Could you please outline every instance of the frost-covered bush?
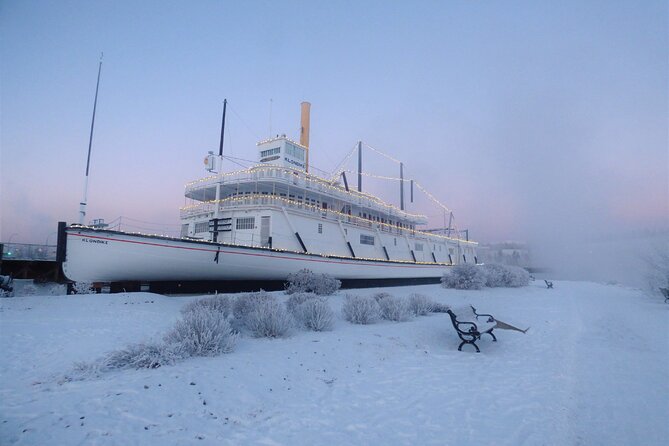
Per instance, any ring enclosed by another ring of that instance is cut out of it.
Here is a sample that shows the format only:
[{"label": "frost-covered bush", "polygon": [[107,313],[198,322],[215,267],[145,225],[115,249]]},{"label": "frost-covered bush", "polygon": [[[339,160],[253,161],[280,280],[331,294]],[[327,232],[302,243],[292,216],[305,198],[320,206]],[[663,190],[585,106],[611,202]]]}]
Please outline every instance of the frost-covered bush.
[{"label": "frost-covered bush", "polygon": [[241,321],[242,325],[243,325],[248,314],[260,303],[270,301],[275,301],[276,299],[265,291],[261,290],[261,291],[252,293],[242,294],[235,299],[233,306],[233,315],[236,320]]},{"label": "frost-covered bush", "polygon": [[287,278],[286,289],[287,294],[312,292],[318,295],[330,295],[335,293],[341,286],[342,282],[327,274],[316,274],[306,268],[295,273],[289,274]]},{"label": "frost-covered bush", "polygon": [[309,300],[315,299],[318,297],[312,293],[296,293],[291,295],[286,302],[286,306],[289,312],[297,317],[297,308],[302,304]]},{"label": "frost-covered bush", "polygon": [[[119,369],[134,369],[147,368],[152,369],[167,365],[173,364],[180,358],[180,354],[170,345],[159,343],[139,343],[135,344],[131,344],[122,349],[117,350],[110,353],[103,358],[97,366],[97,369],[101,371],[107,371]],[[83,373],[86,368],[84,364],[78,364],[78,370]],[[89,366],[89,370],[93,370],[94,367]]]},{"label": "frost-covered bush", "polygon": [[352,295],[346,295],[344,303],[342,306],[342,314],[347,321],[357,324],[369,324],[373,323],[381,317],[381,311],[379,305],[373,297]]},{"label": "frost-covered bush", "polygon": [[376,301],[378,303],[383,299],[385,298],[392,297],[390,293],[385,292],[374,293],[373,297]]},{"label": "frost-covered bush", "polygon": [[213,296],[196,300],[184,305],[181,310],[182,314],[185,314],[201,308],[209,311],[221,313],[226,318],[233,314],[233,298],[226,296]]},{"label": "frost-covered bush", "polygon": [[530,275],[528,271],[523,268],[515,266],[507,266],[510,270],[510,275],[507,287],[521,287],[529,285],[530,281]]},{"label": "frost-covered bush", "polygon": [[16,295],[23,296],[33,296],[38,294],[38,290],[36,286],[32,284],[27,284],[22,287],[20,291],[15,291]]},{"label": "frost-covered bush", "polygon": [[485,273],[486,281],[485,285],[488,287],[504,287],[508,280],[509,271],[504,265],[498,264],[486,264],[483,266]]},{"label": "frost-covered bush", "polygon": [[405,321],[411,319],[411,313],[408,304],[405,300],[391,296],[387,296],[377,300],[381,311],[381,317],[387,320],[399,322]]},{"label": "frost-covered bush", "polygon": [[287,336],[294,325],[294,318],[288,311],[284,305],[282,305],[274,299],[268,300],[258,300],[245,317],[244,324],[253,336],[274,338]]},{"label": "frost-covered bush", "polygon": [[201,306],[186,313],[164,337],[164,341],[178,354],[183,357],[194,356],[211,356],[232,351],[236,343],[238,336],[233,330],[227,318],[221,312],[213,312]]},{"label": "frost-covered bush", "polygon": [[72,287],[73,290],[75,294],[93,294],[96,292],[91,282],[75,282]]},{"label": "frost-covered bush", "polygon": [[530,274],[524,269],[516,266],[496,264],[487,264],[482,267],[485,273],[486,283],[486,287],[515,287],[528,286],[530,279]]},{"label": "frost-covered bush", "polygon": [[482,268],[473,264],[460,264],[453,267],[449,272],[445,273],[441,280],[443,288],[452,288],[466,290],[477,290],[482,288],[486,282],[486,277]]},{"label": "frost-covered bush", "polygon": [[448,306],[440,303],[436,303],[436,301],[433,305],[432,312],[435,313],[445,313],[451,308]]},{"label": "frost-covered bush", "polygon": [[646,264],[645,276],[646,282],[646,288],[649,293],[665,297],[660,293],[660,288],[669,288],[669,244],[665,244],[655,249],[651,254],[642,257]]},{"label": "frost-covered bush", "polygon": [[418,293],[414,293],[409,296],[408,304],[410,312],[415,316],[423,316],[433,312],[435,307],[435,303],[426,296]]},{"label": "frost-covered bush", "polygon": [[294,313],[297,320],[306,328],[313,331],[327,331],[332,329],[334,322],[334,314],[328,303],[326,298],[312,298],[305,301],[297,306]]}]

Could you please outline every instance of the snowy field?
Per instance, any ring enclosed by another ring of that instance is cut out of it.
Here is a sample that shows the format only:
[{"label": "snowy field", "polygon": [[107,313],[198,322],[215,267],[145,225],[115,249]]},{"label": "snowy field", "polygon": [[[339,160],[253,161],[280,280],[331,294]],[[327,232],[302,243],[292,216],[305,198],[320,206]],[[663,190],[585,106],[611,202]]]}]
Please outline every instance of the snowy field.
[{"label": "snowy field", "polygon": [[345,293],[374,294],[378,289],[341,291],[329,300],[338,317],[333,331],[322,333],[298,331],[285,340],[241,338],[234,352],[214,358],[198,358],[152,370],[116,371],[85,381],[61,382],[76,361],[91,361],[128,343],[160,337],[180,316],[181,306],[197,297],[169,297],[145,293],[86,296],[37,296],[0,299],[0,444],[42,445],[107,444],[129,445],[238,444],[291,445],[335,444],[378,445],[669,445],[669,305],[631,289],[584,282],[556,282],[552,291],[538,281],[520,289],[448,290],[432,285],[382,289],[401,298],[418,291],[452,307],[469,304],[504,321],[530,330],[526,334],[497,330],[498,343],[484,337],[479,355],[469,346],[457,352],[459,341],[447,314],[438,313],[399,323],[385,321],[361,327],[342,320],[339,311]]}]

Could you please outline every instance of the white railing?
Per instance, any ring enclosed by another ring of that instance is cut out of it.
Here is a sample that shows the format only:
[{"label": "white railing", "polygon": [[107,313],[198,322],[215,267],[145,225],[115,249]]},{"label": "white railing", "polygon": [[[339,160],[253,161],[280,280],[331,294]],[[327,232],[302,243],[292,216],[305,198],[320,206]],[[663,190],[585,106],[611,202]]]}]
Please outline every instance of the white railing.
[{"label": "white railing", "polygon": [[230,197],[222,200],[218,203],[212,202],[205,202],[190,206],[181,209],[181,218],[184,219],[198,215],[215,213],[217,204],[221,213],[233,209],[244,209],[249,207],[270,206],[279,209],[284,208],[298,210],[305,214],[318,216],[331,221],[340,221],[361,227],[371,229],[377,228],[383,232],[400,235],[408,235],[414,237],[418,234],[425,241],[431,240],[435,241],[447,239],[458,240],[457,236],[450,237],[404,228],[369,220],[356,216],[319,208],[308,203],[271,195],[255,195]]},{"label": "white railing", "polygon": [[217,184],[229,184],[250,183],[269,179],[273,181],[306,190],[312,190],[341,201],[377,211],[392,218],[410,222],[414,224],[427,224],[427,216],[408,213],[371,195],[352,190],[348,191],[324,179],[299,171],[276,166],[258,166],[247,170],[243,170],[211,176],[186,184],[186,195],[194,191],[211,187]]}]

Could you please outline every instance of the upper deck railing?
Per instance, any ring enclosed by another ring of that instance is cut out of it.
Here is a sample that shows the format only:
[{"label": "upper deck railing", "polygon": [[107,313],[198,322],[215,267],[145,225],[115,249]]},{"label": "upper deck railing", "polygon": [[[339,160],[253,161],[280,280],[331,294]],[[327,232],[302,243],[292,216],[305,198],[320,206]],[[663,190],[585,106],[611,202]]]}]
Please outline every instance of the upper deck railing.
[{"label": "upper deck railing", "polygon": [[264,206],[297,210],[310,215],[316,215],[322,218],[352,224],[363,227],[401,235],[419,235],[425,239],[436,240],[442,240],[446,239],[466,243],[476,244],[463,239],[456,233],[451,236],[446,236],[403,227],[340,212],[330,209],[323,209],[306,202],[272,195],[255,194],[230,197],[216,201],[204,202],[189,206],[182,207],[180,211],[182,219],[197,215],[215,213],[217,204],[222,212],[227,210],[234,209]]},{"label": "upper deck railing", "polygon": [[427,219],[426,215],[408,213],[372,195],[352,190],[347,190],[333,182],[302,171],[278,166],[267,165],[253,167],[249,169],[219,174],[203,178],[186,184],[185,191],[186,196],[195,191],[212,187],[217,184],[238,184],[265,181],[277,182],[308,191],[310,190],[350,204],[373,210],[397,220],[397,219],[415,224],[427,224]]}]

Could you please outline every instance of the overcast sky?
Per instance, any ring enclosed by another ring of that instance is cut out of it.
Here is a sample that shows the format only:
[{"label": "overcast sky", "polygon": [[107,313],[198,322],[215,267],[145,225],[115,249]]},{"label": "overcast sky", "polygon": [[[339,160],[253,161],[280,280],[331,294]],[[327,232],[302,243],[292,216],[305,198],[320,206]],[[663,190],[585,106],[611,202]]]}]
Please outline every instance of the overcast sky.
[{"label": "overcast sky", "polygon": [[[355,1],[350,2],[216,1],[181,2],[119,1],[0,1],[2,125],[0,239],[18,242],[44,242],[55,230],[57,220],[76,222],[82,190],[99,52],[104,56],[92,157],[88,217],[112,220],[121,215],[149,222],[178,223],[178,209],[183,203],[183,184],[204,174],[202,156],[218,147],[222,101],[226,97],[231,105],[226,133],[226,154],[256,160],[256,141],[269,135],[272,98],[271,130],[298,139],[300,101],[312,102],[311,159],[315,167],[331,171],[359,139],[405,162],[407,176],[415,178],[453,210],[460,228],[469,228],[472,238],[486,242],[514,239],[538,242],[588,239],[667,230],[669,215],[668,85],[668,14],[666,1],[414,1]],[[367,170],[380,175],[397,176],[396,166],[370,153],[365,156]],[[398,185],[367,182],[368,186],[396,203]],[[429,214],[433,225],[440,225],[439,211],[418,200],[409,209]]]}]

